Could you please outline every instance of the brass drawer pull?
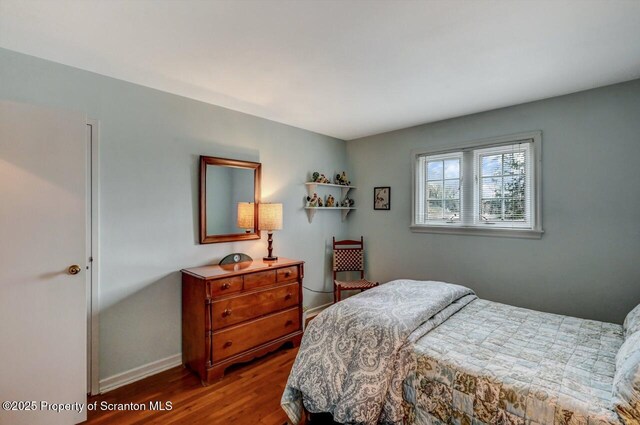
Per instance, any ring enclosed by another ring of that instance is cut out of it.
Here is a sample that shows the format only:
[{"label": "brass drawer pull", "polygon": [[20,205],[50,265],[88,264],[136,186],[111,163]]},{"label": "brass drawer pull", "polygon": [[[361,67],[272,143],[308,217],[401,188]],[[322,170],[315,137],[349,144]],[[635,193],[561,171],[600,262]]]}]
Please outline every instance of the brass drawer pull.
[{"label": "brass drawer pull", "polygon": [[291,271],[288,270],[284,273],[285,277],[289,277],[291,275]]},{"label": "brass drawer pull", "polygon": [[230,284],[227,282],[223,284],[222,283],[221,288],[223,290],[228,289],[230,288]]},{"label": "brass drawer pull", "polygon": [[227,341],[223,346],[223,348],[227,348],[231,346],[232,346],[232,341]]},{"label": "brass drawer pull", "polygon": [[285,324],[285,327],[289,326],[293,324],[293,321],[292,320],[288,320]]},{"label": "brass drawer pull", "polygon": [[232,310],[228,309],[225,309],[222,314],[223,317],[226,317],[231,315],[232,314]]},{"label": "brass drawer pull", "polygon": [[287,293],[285,296],[285,300],[288,300],[292,298],[292,294],[291,293]]}]

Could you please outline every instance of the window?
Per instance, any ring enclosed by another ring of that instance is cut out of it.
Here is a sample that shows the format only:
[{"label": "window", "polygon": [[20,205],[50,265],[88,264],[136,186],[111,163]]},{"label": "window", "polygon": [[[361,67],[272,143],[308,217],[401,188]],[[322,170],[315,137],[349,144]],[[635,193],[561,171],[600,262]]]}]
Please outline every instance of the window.
[{"label": "window", "polygon": [[446,151],[414,151],[414,194],[413,217],[411,230],[419,232],[482,234],[500,236],[538,238],[543,234],[540,213],[540,170],[541,132],[537,132],[474,142]]},{"label": "window", "polygon": [[453,154],[449,155],[438,155],[421,158],[424,163],[426,178],[426,203],[421,211],[424,215],[423,220],[427,222],[454,222],[459,221],[460,217],[461,198],[460,185],[460,168],[462,157],[458,154]]}]

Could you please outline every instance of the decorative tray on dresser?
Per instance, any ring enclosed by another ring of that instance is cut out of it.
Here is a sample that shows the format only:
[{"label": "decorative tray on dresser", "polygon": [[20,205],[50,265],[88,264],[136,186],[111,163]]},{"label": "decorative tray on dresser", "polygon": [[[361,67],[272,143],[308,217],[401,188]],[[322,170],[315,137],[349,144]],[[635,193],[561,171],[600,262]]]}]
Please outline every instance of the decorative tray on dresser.
[{"label": "decorative tray on dresser", "polygon": [[226,368],[236,363],[245,362],[274,350],[289,342],[296,346],[300,344],[302,333],[302,281],[304,273],[304,261],[280,258],[276,261],[257,260],[220,266],[216,265],[192,268],[182,270],[182,342],[183,364],[199,375],[204,385],[208,384],[222,377]]}]

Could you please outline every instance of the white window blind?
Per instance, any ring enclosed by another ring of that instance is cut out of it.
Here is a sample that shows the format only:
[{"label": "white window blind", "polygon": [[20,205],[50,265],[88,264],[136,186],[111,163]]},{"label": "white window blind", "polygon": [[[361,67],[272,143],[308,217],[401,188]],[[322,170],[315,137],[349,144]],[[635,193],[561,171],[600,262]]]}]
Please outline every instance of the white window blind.
[{"label": "white window blind", "polygon": [[542,233],[540,211],[540,161],[541,133],[534,133],[529,137],[507,137],[476,142],[445,152],[433,152],[425,151],[414,153],[414,197],[412,231],[433,231],[439,233],[460,233],[493,234],[506,236],[539,237]]}]

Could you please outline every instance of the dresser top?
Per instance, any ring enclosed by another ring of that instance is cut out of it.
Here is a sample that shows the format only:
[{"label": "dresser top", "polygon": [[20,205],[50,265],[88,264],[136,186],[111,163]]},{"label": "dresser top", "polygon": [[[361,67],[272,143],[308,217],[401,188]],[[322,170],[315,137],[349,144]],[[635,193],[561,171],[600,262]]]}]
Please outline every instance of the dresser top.
[{"label": "dresser top", "polygon": [[265,261],[258,259],[248,262],[243,262],[221,266],[219,265],[212,265],[183,269],[182,272],[202,279],[214,279],[220,277],[226,277],[261,271],[302,264],[304,261],[279,257],[277,261]]}]

